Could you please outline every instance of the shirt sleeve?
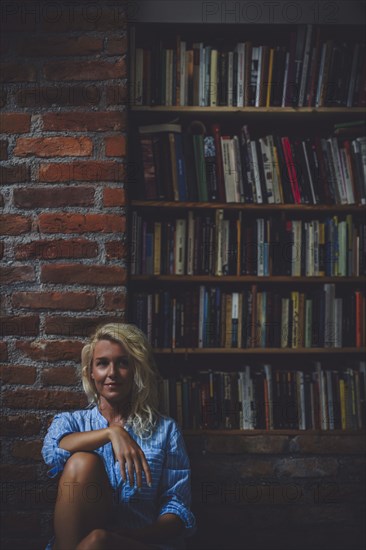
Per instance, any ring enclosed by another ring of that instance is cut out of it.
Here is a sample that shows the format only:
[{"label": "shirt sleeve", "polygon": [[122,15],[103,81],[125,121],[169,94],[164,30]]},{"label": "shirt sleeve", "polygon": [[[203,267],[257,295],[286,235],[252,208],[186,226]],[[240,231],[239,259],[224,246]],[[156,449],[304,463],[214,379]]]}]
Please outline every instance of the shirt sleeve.
[{"label": "shirt sleeve", "polygon": [[163,515],[169,513],[177,515],[182,521],[185,527],[185,536],[190,536],[196,531],[196,523],[195,518],[190,510],[191,498],[191,474],[189,461],[183,437],[178,427],[174,424],[174,427],[169,436],[166,455],[160,483],[160,508],[159,515]]},{"label": "shirt sleeve", "polygon": [[68,451],[59,447],[59,443],[62,438],[68,434],[72,433],[79,432],[80,428],[71,413],[62,413],[55,416],[51,424],[45,437],[42,449],[42,455],[46,464],[51,467],[47,474],[52,478],[62,471],[67,460],[70,456],[72,454]]}]

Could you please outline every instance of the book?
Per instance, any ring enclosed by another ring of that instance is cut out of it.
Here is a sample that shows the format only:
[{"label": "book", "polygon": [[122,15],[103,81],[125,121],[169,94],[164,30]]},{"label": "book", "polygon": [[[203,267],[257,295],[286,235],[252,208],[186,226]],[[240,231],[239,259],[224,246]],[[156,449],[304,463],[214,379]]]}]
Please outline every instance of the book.
[{"label": "book", "polygon": [[186,219],[182,219],[178,218],[180,219],[176,219],[175,242],[174,250],[175,254],[174,263],[174,274],[179,275],[184,275],[186,271],[186,233],[187,227]]},{"label": "book", "polygon": [[217,87],[218,73],[217,75],[218,67],[218,50],[212,48],[211,52],[210,71],[210,101],[209,105],[212,107],[217,106]]}]

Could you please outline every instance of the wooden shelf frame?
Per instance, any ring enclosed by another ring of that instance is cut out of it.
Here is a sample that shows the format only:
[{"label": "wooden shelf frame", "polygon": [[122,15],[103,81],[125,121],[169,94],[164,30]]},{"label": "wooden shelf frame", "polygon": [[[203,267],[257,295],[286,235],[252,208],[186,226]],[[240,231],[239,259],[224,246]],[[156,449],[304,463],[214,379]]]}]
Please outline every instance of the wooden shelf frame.
[{"label": "wooden shelf frame", "polygon": [[211,202],[166,201],[148,200],[130,200],[130,207],[135,208],[159,208],[168,210],[175,209],[203,209],[245,210],[249,212],[255,212],[259,213],[263,212],[270,213],[283,212],[325,214],[346,213],[366,213],[366,205],[318,205],[271,204],[233,203]]},{"label": "wooden shelf frame", "polygon": [[160,283],[165,283],[218,284],[234,283],[261,284],[324,284],[328,283],[341,284],[366,284],[366,277],[328,277],[322,276],[316,277],[296,276],[236,276],[224,275],[220,276],[208,275],[130,275],[130,282],[143,283],[143,282]]},{"label": "wooden shelf frame", "polygon": [[366,348],[346,347],[340,348],[154,348],[154,354],[161,355],[213,355],[211,354],[230,355],[302,355],[320,355],[324,356],[331,355],[361,355],[366,353]]},{"label": "wooden shelf frame", "polygon": [[[201,117],[203,121],[216,118],[232,126],[236,120],[252,123],[258,122],[259,126],[275,125],[281,120],[291,129],[306,123],[327,127],[334,122],[365,120],[365,109],[361,107],[242,107],[229,106],[205,107],[200,106],[130,105],[128,109],[130,118],[135,124],[147,124],[149,120],[153,123],[157,120],[168,121],[182,117],[183,123],[190,118]],[[366,348],[344,347],[338,348],[155,348],[154,353],[160,357],[162,363],[169,363],[171,358],[180,364],[185,360],[207,357],[208,364],[217,355],[218,362],[225,358],[237,364],[242,356],[253,358],[253,363],[262,359],[284,362],[287,356],[292,363],[292,357],[305,358],[309,361],[323,360],[329,364],[338,356],[343,363],[343,358],[358,359],[366,353]],[[221,209],[228,211],[244,211],[250,215],[274,215],[306,217],[310,215],[317,216],[352,214],[356,217],[366,213],[366,205],[326,205],[262,204],[129,200],[129,213],[135,208],[141,211],[151,209],[149,213],[157,219],[160,213],[171,213],[176,216],[186,209],[211,211]],[[328,283],[339,285],[362,285],[366,283],[366,277],[350,277],[228,276],[129,275],[128,282],[130,294],[147,284],[155,285],[190,284],[197,286],[202,283],[223,284],[234,284],[251,283],[266,284],[316,285]],[[168,2],[161,0],[143,1],[138,12],[130,18],[130,23],[145,26],[164,25],[175,26],[183,24],[210,27],[210,23],[230,26],[231,21],[223,20],[219,13],[203,22],[201,5],[193,0],[188,0],[184,4],[175,0]],[[216,437],[239,436],[244,437],[267,436],[351,436],[360,438],[366,430],[321,430],[277,429],[273,430],[259,429],[252,430],[226,429],[183,429],[184,435],[198,437],[212,436]],[[339,11],[336,24],[362,26],[366,15],[360,3],[341,0],[337,7]],[[304,12],[297,24],[311,23],[328,25],[332,22],[325,18],[324,7],[316,21],[312,19],[313,14]],[[261,33],[268,22],[262,19],[255,24]],[[275,24],[288,23],[277,17],[277,9]],[[245,21],[232,21],[235,23],[245,27]],[[280,0],[280,7],[286,4],[285,0]]]},{"label": "wooden shelf frame", "polygon": [[362,107],[243,107],[221,106],[214,107],[190,106],[174,106],[158,105],[154,106],[140,105],[132,105],[130,109],[130,113],[137,113],[141,112],[148,113],[152,113],[157,112],[162,113],[166,112],[186,114],[198,113],[219,114],[251,114],[260,115],[271,114],[302,115],[306,114],[317,115],[336,115],[340,114],[355,115],[365,115],[365,109]]},{"label": "wooden shelf frame", "polygon": [[184,435],[191,436],[203,436],[207,435],[212,436],[229,436],[233,435],[237,436],[250,437],[263,435],[268,436],[279,436],[283,435],[294,436],[301,435],[305,436],[309,435],[314,436],[334,436],[338,435],[345,436],[343,435],[358,437],[366,435],[366,431],[362,429],[358,430],[342,430],[338,429],[330,430],[321,430],[309,429],[305,430],[293,429],[274,429],[270,430],[262,429],[245,430],[235,429],[183,429]]}]

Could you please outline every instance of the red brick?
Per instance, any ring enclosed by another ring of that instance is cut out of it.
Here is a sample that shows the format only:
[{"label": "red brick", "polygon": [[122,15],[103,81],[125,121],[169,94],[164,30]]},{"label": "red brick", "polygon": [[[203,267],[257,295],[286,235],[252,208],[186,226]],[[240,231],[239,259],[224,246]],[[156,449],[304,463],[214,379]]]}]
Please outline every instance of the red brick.
[{"label": "red brick", "polygon": [[4,108],[6,105],[8,96],[7,91],[7,90],[3,88],[1,89],[0,87],[0,108]]},{"label": "red brick", "polygon": [[126,138],[123,134],[118,136],[110,136],[105,138],[105,155],[108,157],[122,157],[126,156]]},{"label": "red brick", "polygon": [[0,360],[3,361],[7,361],[8,359],[7,344],[4,342],[0,342]]},{"label": "red brick", "polygon": [[[8,5],[6,10],[4,10],[2,14],[4,16],[0,19],[1,31],[9,33],[12,31],[20,31],[29,33],[34,31],[36,27],[37,16],[37,12],[35,9],[33,13],[29,10],[32,13],[26,13],[25,6],[23,3],[22,8],[24,9],[19,9],[20,6],[13,3],[13,9],[11,8],[11,4]],[[13,36],[11,33],[9,36]]]},{"label": "red brick", "polygon": [[[123,4],[117,3],[99,5],[98,1],[90,4],[81,2],[77,3],[64,4],[66,8],[58,11],[57,16],[43,17],[41,20],[41,28],[48,33],[77,31],[97,31],[101,32],[110,31],[121,31],[126,25],[126,10]],[[136,10],[131,8],[130,13],[134,14]],[[50,7],[50,14],[52,12]]]},{"label": "red brick", "polygon": [[311,436],[305,434],[294,437],[290,445],[290,451],[293,452],[317,454],[365,454],[366,448],[366,444],[364,436],[360,434],[356,434],[348,435],[344,434],[340,435],[316,435],[312,434]]},{"label": "red brick", "polygon": [[63,240],[58,239],[56,240],[46,240],[34,241],[21,245],[17,245],[15,255],[16,259],[21,259],[36,258],[44,260],[66,258],[95,258],[98,254],[98,247],[97,243],[84,239],[77,239]]},{"label": "red brick", "polygon": [[60,106],[98,106],[102,96],[102,90],[93,83],[85,83],[83,86],[74,84],[67,86],[51,86],[27,88],[17,91],[15,95],[15,102],[21,107],[47,107],[55,105]]},{"label": "red brick", "polygon": [[71,366],[60,366],[62,367],[47,368],[43,369],[41,375],[42,383],[46,385],[55,385],[72,386],[76,385],[79,381],[79,377],[76,368]]},{"label": "red brick", "polygon": [[[47,390],[15,389],[14,391],[4,391],[4,403],[6,407],[17,409],[30,409],[65,410],[85,407],[87,400],[84,394],[78,392],[59,390]],[[13,456],[23,457],[26,458],[25,454],[21,454],[22,452],[20,448],[26,442],[19,442],[18,454]],[[32,442],[34,445],[34,451],[38,450],[38,442]]]},{"label": "red brick", "polygon": [[114,293],[110,292],[109,294],[108,292],[103,294],[104,300],[104,308],[109,311],[121,310],[125,310],[126,308],[126,294],[121,292],[119,293]]},{"label": "red brick", "polygon": [[3,336],[10,335],[27,336],[31,336],[38,335],[39,327],[39,317],[35,315],[33,316],[19,316],[3,315],[0,317],[1,333]]},{"label": "red brick", "polygon": [[87,337],[94,332],[98,326],[111,322],[116,322],[120,319],[114,316],[92,317],[65,317],[47,316],[45,320],[45,334],[61,335],[70,337],[79,336]]},{"label": "red brick", "polygon": [[0,116],[0,132],[3,133],[15,134],[22,133],[26,133],[30,131],[31,117],[29,114],[17,113],[2,113]]},{"label": "red brick", "polygon": [[275,474],[280,477],[284,476],[288,478],[297,477],[312,477],[316,478],[319,477],[336,476],[338,472],[338,461],[336,457],[329,458],[323,457],[314,457],[296,458],[292,457],[279,460],[275,465]]},{"label": "red brick", "polygon": [[59,187],[55,188],[33,187],[30,188],[14,189],[14,205],[19,208],[61,208],[67,206],[81,206],[85,207],[94,205],[94,201],[95,189],[91,187]]},{"label": "red brick", "polygon": [[96,232],[109,233],[124,232],[126,228],[126,221],[125,217],[117,215],[107,214],[47,214],[39,214],[39,226],[41,231],[45,233],[73,233]]},{"label": "red brick", "polygon": [[85,284],[89,285],[116,286],[123,286],[126,282],[127,274],[124,268],[116,266],[91,265],[63,264],[53,265],[43,265],[41,268],[41,282],[68,284]]},{"label": "red brick", "polygon": [[3,481],[7,480],[8,481],[36,481],[36,473],[34,465],[7,464],[6,464],[0,464],[0,479]]},{"label": "red brick", "polygon": [[264,460],[249,458],[250,459],[240,460],[237,466],[238,472],[241,478],[258,478],[269,477],[274,475],[274,467],[272,459]]},{"label": "red brick", "polygon": [[0,423],[1,431],[2,435],[10,437],[15,436],[28,436],[39,435],[41,428],[41,422],[40,418],[30,413],[26,415],[2,415],[0,418]]},{"label": "red brick", "polygon": [[32,384],[35,382],[37,373],[35,367],[30,366],[12,365],[13,366],[6,365],[2,365],[0,368],[0,377],[3,383],[12,384]]},{"label": "red brick", "polygon": [[[10,40],[2,40],[0,43],[0,56],[4,57],[8,55],[10,52],[10,46],[13,46],[13,42]],[[3,22],[0,22],[0,32],[2,32],[4,31],[4,27]]]},{"label": "red brick", "polygon": [[103,39],[84,35],[76,37],[58,36],[54,36],[43,37],[37,36],[37,40],[29,40],[29,38],[25,38],[17,44],[17,50],[18,54],[28,56],[44,56],[46,51],[47,57],[51,56],[84,55],[89,55],[100,52],[103,47]]},{"label": "red brick", "polygon": [[94,308],[96,304],[96,295],[92,293],[82,292],[16,292],[13,294],[12,301],[13,307],[18,308],[44,309],[61,310],[82,311],[88,309]]},{"label": "red brick", "polygon": [[[24,459],[30,459],[36,461],[40,461],[41,459],[42,440],[33,440],[31,441],[16,441],[13,446],[11,453],[13,457]],[[23,403],[18,403],[19,408],[34,408],[32,407],[26,406],[27,398],[24,394],[28,394],[29,391],[25,390],[14,390],[14,397],[15,401],[19,400],[24,402]],[[22,400],[17,395],[17,391],[20,391],[23,396]],[[37,407],[36,401],[33,406]],[[9,403],[10,407],[14,404],[13,403]]]},{"label": "red brick", "polygon": [[30,64],[22,65],[18,63],[2,63],[0,66],[0,82],[8,83],[13,82],[34,82],[37,80],[35,67]]},{"label": "red brick", "polygon": [[126,126],[126,116],[124,112],[113,111],[109,111],[105,112],[83,112],[49,113],[43,115],[43,126],[45,131],[92,131],[122,131]]},{"label": "red brick", "polygon": [[0,160],[7,160],[8,158],[8,144],[7,140],[0,140]]},{"label": "red brick", "polygon": [[105,242],[105,246],[107,259],[124,259],[127,255],[127,246],[125,242],[119,241],[111,241],[106,243]]},{"label": "red brick", "polygon": [[80,361],[80,353],[84,343],[72,340],[51,341],[43,340],[36,340],[32,342],[17,342],[16,347],[23,353],[34,360],[47,361]]},{"label": "red brick", "polygon": [[14,151],[14,156],[35,156],[44,158],[49,157],[84,156],[91,156],[93,149],[93,143],[91,139],[86,137],[46,137],[44,138],[18,138]]},{"label": "red brick", "polygon": [[126,194],[124,189],[120,188],[105,188],[103,192],[103,205],[106,207],[120,207],[126,205]]},{"label": "red brick", "polygon": [[106,49],[106,53],[109,55],[122,55],[126,53],[127,51],[127,36],[125,35],[123,36],[113,37],[113,36],[108,38],[108,41]]},{"label": "red brick", "polygon": [[115,62],[99,61],[64,61],[48,63],[44,66],[44,75],[46,79],[51,80],[79,81],[86,80],[91,81],[124,78],[126,77],[126,65],[124,59],[119,59]]},{"label": "red brick", "polygon": [[127,104],[128,98],[127,86],[122,84],[106,86],[106,102],[108,106],[113,105],[122,105]]},{"label": "red brick", "polygon": [[34,267],[27,265],[22,266],[7,267],[0,267],[0,279],[3,284],[10,284],[15,282],[34,281],[35,277]]},{"label": "red brick", "polygon": [[29,232],[31,228],[31,221],[28,217],[12,214],[1,215],[0,221],[1,231],[2,235],[18,235],[24,233]]},{"label": "red brick", "polygon": [[24,164],[19,165],[9,166],[0,166],[0,184],[8,184],[28,182],[30,179],[30,174],[29,167]]},{"label": "red brick", "polygon": [[234,435],[208,435],[206,441],[206,451],[214,453],[230,453],[235,454],[239,453],[276,454],[286,452],[288,445],[288,437],[283,435],[272,435],[269,434],[265,435],[242,436]]},{"label": "red brick", "polygon": [[52,183],[61,182],[79,182],[84,181],[88,182],[93,181],[103,182],[112,181],[122,181],[124,178],[124,165],[120,164],[115,161],[78,161],[80,162],[62,163],[55,163],[41,164],[39,172],[39,181]]}]

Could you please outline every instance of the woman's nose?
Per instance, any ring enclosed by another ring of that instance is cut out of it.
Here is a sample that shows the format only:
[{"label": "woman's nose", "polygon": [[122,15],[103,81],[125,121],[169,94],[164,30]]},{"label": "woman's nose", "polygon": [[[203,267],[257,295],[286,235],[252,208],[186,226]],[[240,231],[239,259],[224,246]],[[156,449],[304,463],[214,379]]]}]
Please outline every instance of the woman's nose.
[{"label": "woman's nose", "polygon": [[116,365],[112,360],[109,364],[108,372],[108,376],[111,377],[115,377],[116,373]]}]

